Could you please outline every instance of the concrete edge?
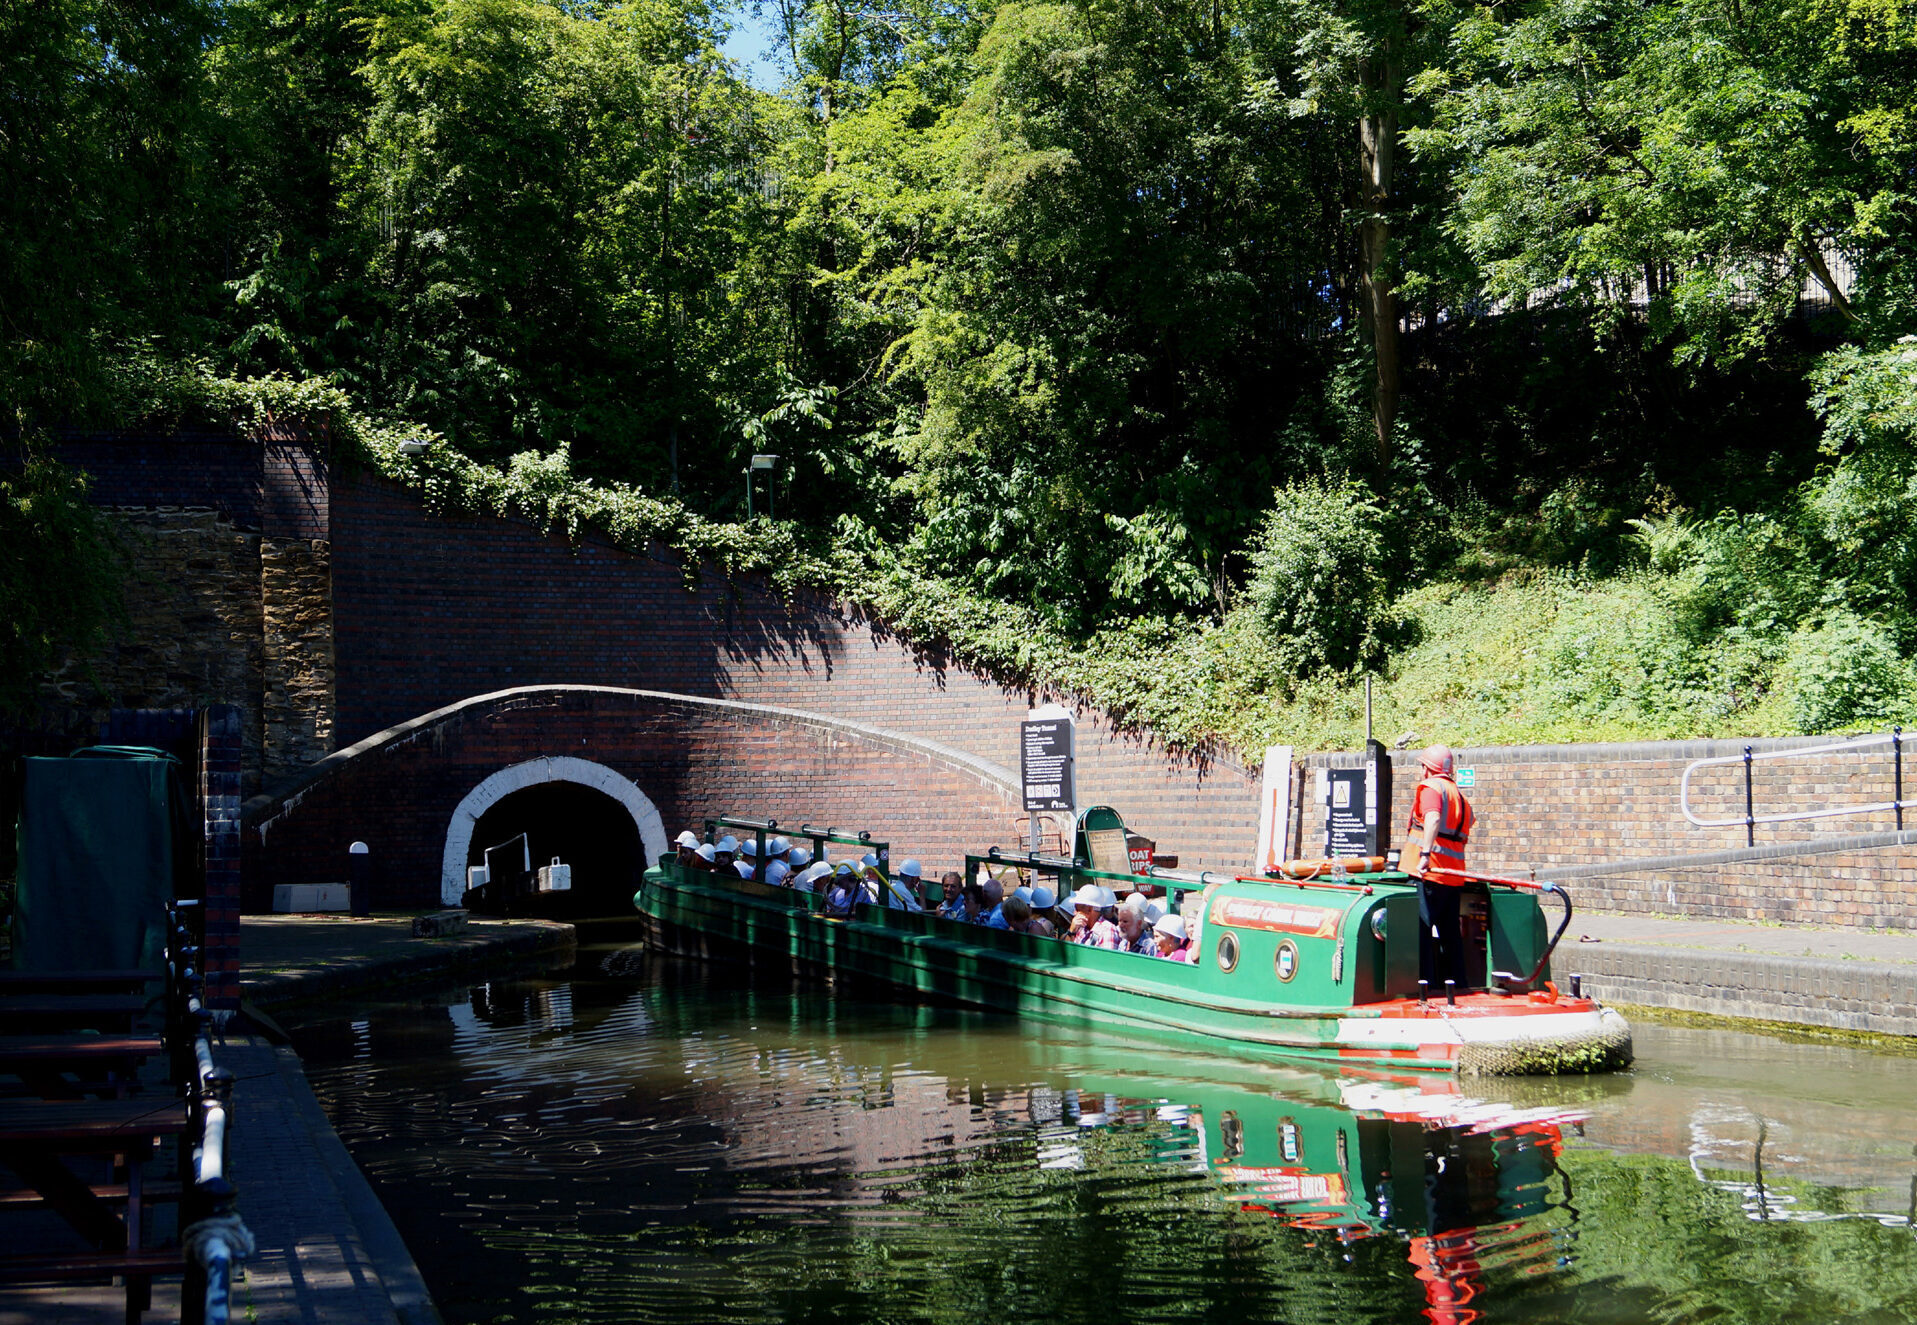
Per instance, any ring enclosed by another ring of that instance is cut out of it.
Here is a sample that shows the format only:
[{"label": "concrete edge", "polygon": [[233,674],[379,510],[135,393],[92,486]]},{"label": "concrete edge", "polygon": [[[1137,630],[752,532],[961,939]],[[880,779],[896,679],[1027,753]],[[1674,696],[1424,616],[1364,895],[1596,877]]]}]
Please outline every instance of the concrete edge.
[{"label": "concrete edge", "polygon": [[426,982],[537,958],[571,958],[577,948],[577,929],[562,922],[526,920],[518,923],[537,927],[529,932],[470,940],[418,940],[422,944],[446,944],[417,952],[286,974],[248,976],[242,969],[241,988],[244,1001],[267,1010],[299,1003],[338,998],[393,986]]},{"label": "concrete edge", "polygon": [[359,1235],[361,1245],[401,1325],[442,1325],[441,1317],[410,1252],[389,1215],[339,1137],[312,1090],[298,1056],[290,1047],[273,1046],[272,1052],[287,1097],[309,1133]]},{"label": "concrete edge", "polygon": [[1917,1036],[1917,966],[1606,943],[1556,953],[1552,964],[1560,987],[1568,986],[1571,974],[1581,975],[1584,992],[1610,1002],[1699,1013],[1735,1020],[1757,1021],[1896,1036]]}]

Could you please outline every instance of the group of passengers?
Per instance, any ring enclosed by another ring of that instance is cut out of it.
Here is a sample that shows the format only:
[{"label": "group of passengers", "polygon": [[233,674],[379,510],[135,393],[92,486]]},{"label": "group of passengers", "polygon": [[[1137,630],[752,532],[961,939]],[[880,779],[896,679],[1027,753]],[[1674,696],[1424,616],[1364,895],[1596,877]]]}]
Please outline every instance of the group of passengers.
[{"label": "group of passengers", "polygon": [[1009,865],[995,873],[981,865],[978,878],[968,883],[958,872],[948,871],[940,878],[942,899],[927,906],[919,901],[924,872],[918,859],[906,859],[889,879],[875,854],[868,852],[858,862],[814,860],[810,851],[778,835],[765,840],[765,862],[758,860],[759,839],[727,836],[706,844],[688,830],[676,840],[681,864],[689,869],[722,872],[819,895],[826,915],[848,916],[862,903],[935,914],[944,919],[1106,949],[1187,962],[1197,961],[1197,946],[1184,918],[1141,892],[1131,892],[1121,902],[1111,888],[1087,882],[1061,902],[1049,887],[1024,885]]}]

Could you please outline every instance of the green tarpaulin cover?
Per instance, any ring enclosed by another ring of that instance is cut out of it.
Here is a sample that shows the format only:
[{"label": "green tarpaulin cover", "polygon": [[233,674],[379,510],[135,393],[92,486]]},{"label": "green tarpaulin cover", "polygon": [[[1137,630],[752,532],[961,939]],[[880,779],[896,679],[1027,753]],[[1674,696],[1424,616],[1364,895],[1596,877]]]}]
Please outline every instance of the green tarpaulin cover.
[{"label": "green tarpaulin cover", "polygon": [[163,969],[165,906],[175,895],[175,850],[178,845],[178,761],[162,752],[118,747],[84,751],[71,758],[27,758],[19,823],[19,872],[13,933],[13,965],[19,971],[49,972],[98,969]]}]

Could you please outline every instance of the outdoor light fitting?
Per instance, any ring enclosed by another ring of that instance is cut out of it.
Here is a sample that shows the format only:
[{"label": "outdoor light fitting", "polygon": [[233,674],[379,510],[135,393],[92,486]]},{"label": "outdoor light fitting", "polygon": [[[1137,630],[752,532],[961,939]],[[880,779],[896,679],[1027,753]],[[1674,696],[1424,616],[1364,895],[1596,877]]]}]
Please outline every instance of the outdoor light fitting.
[{"label": "outdoor light fitting", "polygon": [[754,454],[751,458],[751,468],[755,470],[767,470],[774,469],[780,458],[777,454]]},{"label": "outdoor light fitting", "polygon": [[417,456],[427,454],[430,444],[425,438],[411,438],[400,441],[397,449],[400,454],[406,456]]}]

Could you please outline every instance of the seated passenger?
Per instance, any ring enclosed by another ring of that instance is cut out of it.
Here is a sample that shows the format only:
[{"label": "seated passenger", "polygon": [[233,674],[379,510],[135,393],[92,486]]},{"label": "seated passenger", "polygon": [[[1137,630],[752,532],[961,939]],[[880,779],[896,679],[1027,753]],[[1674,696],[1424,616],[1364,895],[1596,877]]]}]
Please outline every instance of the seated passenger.
[{"label": "seated passenger", "polygon": [[829,880],[825,885],[823,913],[829,916],[842,918],[851,916],[859,903],[865,899],[864,888],[851,863],[842,862],[833,867]]},{"label": "seated passenger", "polygon": [[963,877],[957,871],[948,871],[940,878],[943,898],[936,914],[944,918],[954,920],[966,920]]},{"label": "seated passenger", "polygon": [[729,834],[722,837],[714,845],[717,858],[716,867],[722,869],[729,869],[733,863],[739,848],[738,840]]},{"label": "seated passenger", "polygon": [[1134,891],[1117,910],[1116,922],[1120,932],[1120,950],[1142,955],[1154,955],[1155,949],[1151,926],[1147,919],[1147,899]]},{"label": "seated passenger", "polygon": [[923,888],[923,872],[921,862],[915,858],[907,858],[900,866],[895,877],[897,882],[908,891],[914,904],[914,909],[925,910],[925,900]]},{"label": "seated passenger", "polygon": [[783,836],[774,836],[767,841],[767,857],[772,860],[779,860],[790,865],[789,854],[791,850],[791,842]]},{"label": "seated passenger", "polygon": [[696,850],[699,844],[698,836],[688,830],[681,833],[675,841],[678,863],[683,866],[689,865],[691,856]]},{"label": "seated passenger", "polygon": [[755,870],[752,861],[748,858],[734,860],[733,869],[740,878],[749,880],[755,878]]},{"label": "seated passenger", "polygon": [[764,881],[768,884],[776,886],[788,886],[791,872],[785,862],[779,859],[773,859],[765,867]]},{"label": "seated passenger", "polygon": [[697,871],[710,872],[717,868],[715,847],[709,843],[703,843],[696,847],[687,862],[689,868]]},{"label": "seated passenger", "polygon": [[742,873],[742,877],[752,877],[757,873],[758,857],[758,844],[755,838],[748,837],[740,841],[736,857],[736,863],[743,864],[747,867]]},{"label": "seated passenger", "polygon": [[1187,941],[1187,928],[1182,917],[1175,914],[1167,914],[1156,921],[1153,928],[1155,954],[1162,958],[1184,962],[1194,961],[1196,957]]},{"label": "seated passenger", "polygon": [[792,885],[796,890],[811,893],[817,887],[822,886],[821,882],[833,872],[830,864],[822,862],[808,866],[794,876]]},{"label": "seated passenger", "polygon": [[788,866],[796,872],[810,867],[813,863],[812,855],[809,849],[794,846],[788,854],[787,859]]},{"label": "seated passenger", "polygon": [[1117,900],[1110,889],[1089,882],[1079,888],[1072,899],[1074,913],[1069,933],[1070,941],[1080,944],[1115,950],[1122,946],[1119,928],[1109,915]]},{"label": "seated passenger", "polygon": [[924,908],[899,878],[888,879],[876,864],[862,866],[861,873],[868,901],[881,902],[889,908],[919,912]]},{"label": "seated passenger", "polygon": [[984,908],[976,921],[987,927],[1001,929],[1010,928],[1003,912],[1004,889],[999,879],[988,877],[978,886]]}]

